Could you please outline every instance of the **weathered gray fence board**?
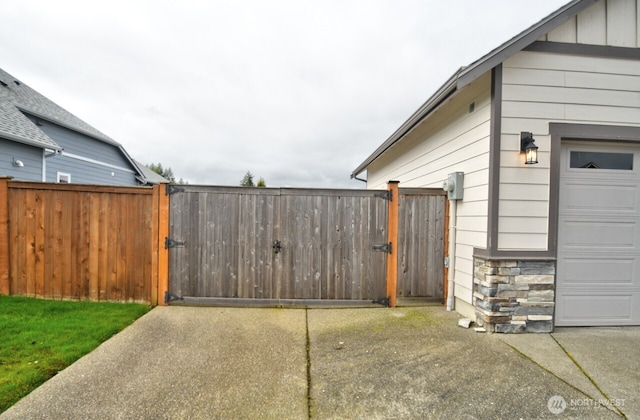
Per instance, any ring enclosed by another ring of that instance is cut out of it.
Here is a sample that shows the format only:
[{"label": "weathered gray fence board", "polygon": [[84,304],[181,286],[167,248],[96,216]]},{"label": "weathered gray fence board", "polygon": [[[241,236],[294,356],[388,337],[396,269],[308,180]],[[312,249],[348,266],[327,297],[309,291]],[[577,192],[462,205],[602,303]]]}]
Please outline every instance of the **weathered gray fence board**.
[{"label": "weathered gray fence board", "polygon": [[[181,191],[171,194],[170,237],[186,243],[170,250],[170,290],[173,295],[197,298],[309,301],[315,299],[365,301],[384,297],[386,293],[386,253],[373,251],[373,246],[386,243],[388,202],[374,195],[380,191],[362,190],[330,190],[181,186]],[[443,195],[425,195],[423,190],[400,190],[400,244],[394,244],[394,252],[399,252],[399,296],[442,296],[442,244],[444,229],[444,199]],[[281,252],[275,253],[273,245],[277,239],[282,244]]]},{"label": "weathered gray fence board", "polygon": [[[372,251],[372,244],[385,241],[387,203],[383,200],[374,196],[374,192],[358,190],[250,189],[187,186],[171,195],[171,237],[186,243],[170,251],[170,289],[174,295],[185,296],[255,299],[377,299],[384,295],[386,255]],[[275,253],[273,247],[274,240],[281,240],[282,252]]]},{"label": "weathered gray fence board", "polygon": [[415,189],[408,190],[400,189],[400,205],[398,251],[398,297],[432,297],[443,298],[444,256],[444,222],[446,198],[441,192]]}]

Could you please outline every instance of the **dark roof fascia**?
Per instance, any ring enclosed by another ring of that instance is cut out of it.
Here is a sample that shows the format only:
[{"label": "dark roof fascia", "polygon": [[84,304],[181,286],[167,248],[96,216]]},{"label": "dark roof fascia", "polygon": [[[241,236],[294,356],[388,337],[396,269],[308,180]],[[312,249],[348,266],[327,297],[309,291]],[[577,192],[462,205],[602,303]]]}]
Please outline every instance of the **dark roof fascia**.
[{"label": "dark roof fascia", "polygon": [[423,120],[445,99],[469,84],[508,58],[535,42],[544,35],[572,18],[583,10],[601,0],[574,0],[490,52],[470,65],[459,70],[397,130],[361,164],[352,173],[350,178],[354,178],[365,170],[375,160],[406,135],[419,123]]},{"label": "dark roof fascia", "polygon": [[524,49],[537,40],[557,27],[563,24],[587,8],[601,0],[574,0],[551,14],[545,18],[490,52],[464,69],[460,74],[458,86],[459,89],[467,85],[475,80],[482,75],[518,52]]},{"label": "dark roof fascia", "polygon": [[14,106],[22,112],[26,113],[35,117],[68,129],[74,131],[92,138],[93,139],[118,147],[121,147],[121,144],[110,138],[106,136],[100,136],[76,126],[70,125],[28,108],[21,105],[14,104]]},{"label": "dark roof fascia", "polygon": [[12,141],[24,144],[46,150],[50,150],[59,151],[64,150],[59,146],[54,146],[50,144],[44,144],[41,142],[18,136],[0,130],[0,138],[3,138]]},{"label": "dark roof fascia", "polygon": [[152,184],[158,183],[159,182],[154,182],[147,177],[144,172],[140,167],[138,162],[129,155],[122,145],[118,145],[118,147],[121,152],[125,157],[137,173],[136,179],[143,185]]}]

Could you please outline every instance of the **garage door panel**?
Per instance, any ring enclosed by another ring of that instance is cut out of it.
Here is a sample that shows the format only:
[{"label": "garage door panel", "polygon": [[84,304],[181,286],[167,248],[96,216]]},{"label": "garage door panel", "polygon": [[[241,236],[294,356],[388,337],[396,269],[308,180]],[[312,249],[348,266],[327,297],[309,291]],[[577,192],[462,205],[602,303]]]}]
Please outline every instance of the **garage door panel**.
[{"label": "garage door panel", "polygon": [[575,255],[574,257],[566,257],[559,259],[558,268],[558,274],[563,280],[563,286],[614,286],[631,286],[639,283],[637,269],[636,258],[617,259],[613,259],[605,257],[601,258],[594,258],[591,256],[580,257]]},{"label": "garage door panel", "polygon": [[609,214],[630,215],[635,215],[639,207],[638,198],[638,188],[635,186],[624,186],[607,184],[601,185],[584,185],[585,180],[581,180],[581,183],[573,182],[567,183],[564,193],[566,200],[562,201],[567,205],[560,209],[562,214],[571,213],[591,213],[595,212],[600,213],[605,212]]},{"label": "garage door panel", "polygon": [[622,222],[606,221],[593,221],[584,219],[572,221],[565,220],[563,224],[564,234],[561,238],[560,246],[566,249],[577,248],[595,248],[599,251],[609,248],[625,248],[631,250],[635,249],[639,243],[637,222],[633,221]]},{"label": "garage door panel", "polygon": [[561,150],[558,227],[558,238],[556,298],[556,326],[640,325],[640,147],[636,145],[609,143],[583,142],[563,142]]},{"label": "garage door panel", "polygon": [[637,308],[640,303],[640,293],[624,295],[618,294],[605,295],[601,294],[571,294],[567,293],[558,298],[556,313],[556,325],[560,326],[565,325],[580,326],[603,325],[632,325],[640,321],[637,314],[634,314],[633,307]]}]

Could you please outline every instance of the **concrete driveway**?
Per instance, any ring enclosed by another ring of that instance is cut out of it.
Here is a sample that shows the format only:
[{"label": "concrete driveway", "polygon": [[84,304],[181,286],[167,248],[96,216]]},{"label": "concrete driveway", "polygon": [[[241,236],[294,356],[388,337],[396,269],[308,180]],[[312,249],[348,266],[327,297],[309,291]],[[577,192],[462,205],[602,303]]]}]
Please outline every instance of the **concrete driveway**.
[{"label": "concrete driveway", "polygon": [[92,418],[144,419],[151,418],[452,418],[640,418],[640,404],[637,392],[640,375],[637,356],[640,345],[640,327],[561,329],[553,334],[505,336],[484,334],[457,327],[458,316],[437,306],[388,309],[260,309],[180,307],[157,307],[0,415],[0,419],[49,418],[63,419]]}]

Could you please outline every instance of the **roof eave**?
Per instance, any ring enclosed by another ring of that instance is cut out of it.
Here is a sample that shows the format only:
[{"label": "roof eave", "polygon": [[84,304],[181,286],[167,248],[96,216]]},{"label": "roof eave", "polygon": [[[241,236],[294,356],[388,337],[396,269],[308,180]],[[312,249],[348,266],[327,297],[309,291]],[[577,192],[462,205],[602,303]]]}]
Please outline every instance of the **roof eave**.
[{"label": "roof eave", "polygon": [[101,136],[84,129],[80,127],[70,125],[66,123],[41,113],[28,108],[21,105],[14,105],[22,112],[32,115],[38,118],[57,125],[65,128],[82,134],[92,138],[93,139],[118,147],[122,146],[121,144],[105,135]]},{"label": "roof eave", "polygon": [[0,138],[2,138],[24,144],[42,149],[52,150],[57,152],[64,150],[59,145],[45,144],[41,142],[2,131],[0,131]]},{"label": "roof eave", "polygon": [[600,0],[574,0],[493,50],[470,65],[459,70],[397,130],[361,164],[352,173],[350,178],[354,178],[366,170],[369,165],[378,158],[397,142],[399,141],[421,121],[425,119],[445,99],[471,83],[507,59],[536,41],[544,35]]}]

